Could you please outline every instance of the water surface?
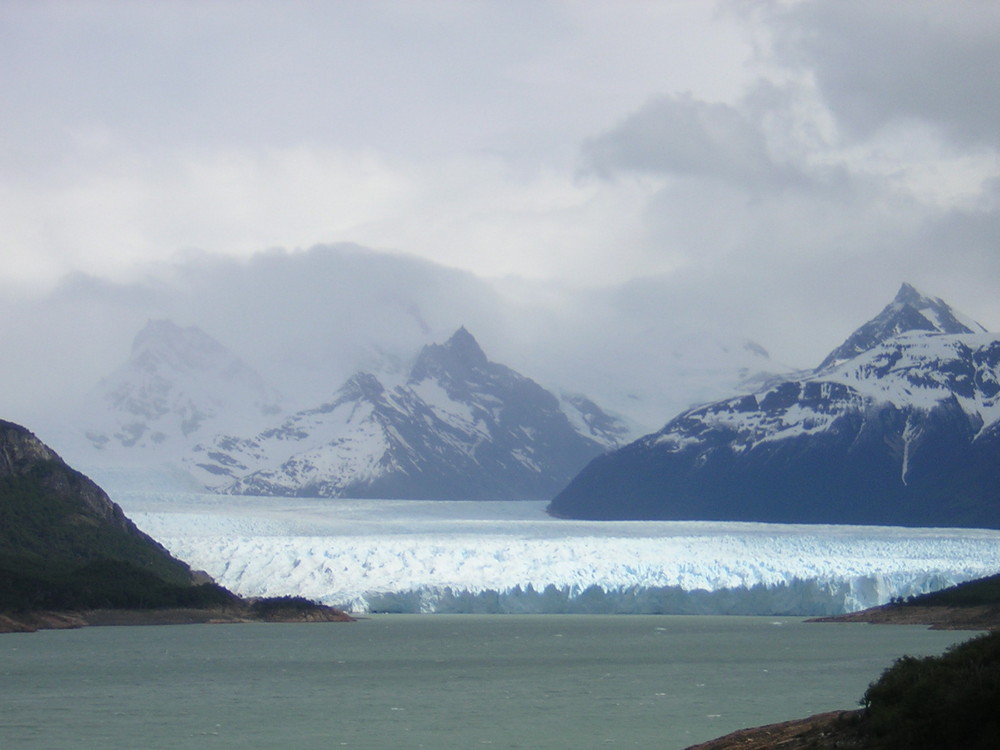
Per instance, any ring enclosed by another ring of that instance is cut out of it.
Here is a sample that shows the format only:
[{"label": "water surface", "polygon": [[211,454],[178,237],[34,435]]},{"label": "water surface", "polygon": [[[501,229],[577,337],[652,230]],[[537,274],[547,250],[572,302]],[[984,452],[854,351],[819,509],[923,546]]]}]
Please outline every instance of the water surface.
[{"label": "water surface", "polygon": [[207,625],[86,629],[0,636],[0,747],[79,750],[135,747],[168,749],[349,747],[354,748],[679,748],[745,727],[800,717],[826,710],[855,708],[866,686],[899,656],[937,653],[972,634],[936,632],[917,627],[809,624],[796,619],[751,617],[391,615],[350,623],[295,625]]}]

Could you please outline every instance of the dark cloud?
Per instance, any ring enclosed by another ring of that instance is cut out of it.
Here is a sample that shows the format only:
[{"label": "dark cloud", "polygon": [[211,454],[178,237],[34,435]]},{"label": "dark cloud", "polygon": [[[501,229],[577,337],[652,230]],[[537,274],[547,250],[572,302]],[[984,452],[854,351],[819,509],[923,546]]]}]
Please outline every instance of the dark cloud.
[{"label": "dark cloud", "polygon": [[836,2],[810,0],[790,5],[770,19],[777,36],[777,50],[785,63],[811,71],[821,93],[840,124],[855,135],[865,137],[890,124],[915,120],[938,127],[958,144],[1000,146],[1000,98],[996,94],[996,78],[1000,68],[1000,4],[984,0],[957,3],[938,0],[916,0],[905,2],[873,2],[869,0],[840,0]]},{"label": "dark cloud", "polygon": [[604,177],[620,172],[629,172],[690,177],[704,177],[733,183],[755,189],[768,189],[801,181],[801,175],[775,159],[760,127],[741,110],[731,105],[701,101],[690,95],[663,95],[655,98],[614,128],[583,145],[584,167]]}]

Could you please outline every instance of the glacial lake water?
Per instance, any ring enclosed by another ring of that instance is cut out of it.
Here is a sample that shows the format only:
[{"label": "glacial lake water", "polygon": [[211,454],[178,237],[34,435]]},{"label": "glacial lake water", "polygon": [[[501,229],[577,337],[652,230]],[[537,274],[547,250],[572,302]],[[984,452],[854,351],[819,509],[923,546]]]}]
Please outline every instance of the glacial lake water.
[{"label": "glacial lake water", "polygon": [[974,635],[967,632],[933,632],[920,627],[813,624],[790,618],[701,616],[473,615],[384,615],[353,623],[92,628],[0,636],[0,747],[33,750],[275,748],[534,748],[682,748],[741,728],[801,717],[827,710],[855,708],[866,687],[898,656],[934,654]]}]

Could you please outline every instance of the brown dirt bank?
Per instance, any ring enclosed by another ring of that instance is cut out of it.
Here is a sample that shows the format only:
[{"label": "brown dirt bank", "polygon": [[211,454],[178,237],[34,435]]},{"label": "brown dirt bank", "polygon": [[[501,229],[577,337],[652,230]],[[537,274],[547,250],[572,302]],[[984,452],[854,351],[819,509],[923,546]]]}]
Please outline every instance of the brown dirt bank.
[{"label": "brown dirt bank", "polygon": [[686,750],[825,750],[829,748],[864,748],[856,734],[856,729],[861,713],[861,709],[853,711],[838,711],[819,714],[806,718],[738,731],[708,742],[692,746]]},{"label": "brown dirt bank", "polygon": [[988,605],[953,607],[945,606],[924,606],[904,604],[889,604],[882,606],[843,615],[811,619],[807,622],[828,623],[860,623],[902,625],[923,625],[940,630],[1000,630],[1000,605]]},{"label": "brown dirt bank", "polygon": [[271,611],[263,615],[256,614],[247,607],[227,607],[203,609],[156,609],[140,610],[118,609],[102,609],[77,612],[56,612],[0,613],[0,633],[19,632],[32,632],[43,629],[69,629],[90,626],[213,624],[268,622],[300,623],[321,622],[351,622],[355,619],[343,611],[330,607],[318,607],[307,611],[285,610]]}]

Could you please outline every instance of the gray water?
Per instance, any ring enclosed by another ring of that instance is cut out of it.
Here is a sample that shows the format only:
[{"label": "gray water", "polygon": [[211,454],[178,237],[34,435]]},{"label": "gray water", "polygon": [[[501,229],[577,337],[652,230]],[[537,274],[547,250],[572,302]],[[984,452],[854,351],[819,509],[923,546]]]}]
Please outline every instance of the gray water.
[{"label": "gray water", "polygon": [[0,748],[62,750],[125,748],[379,748],[681,748],[744,727],[801,717],[826,710],[855,708],[867,685],[900,655],[935,654],[972,634],[935,632],[917,627],[809,624],[796,619],[748,617],[391,615],[349,623],[294,625],[208,625],[88,629],[0,635]]}]

